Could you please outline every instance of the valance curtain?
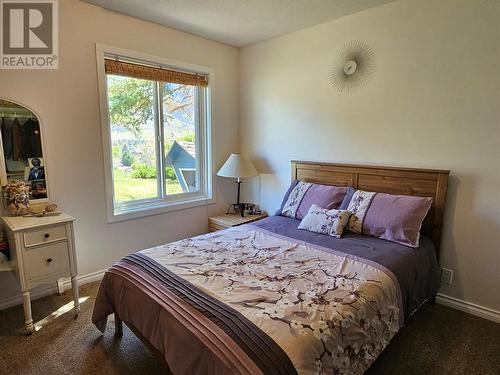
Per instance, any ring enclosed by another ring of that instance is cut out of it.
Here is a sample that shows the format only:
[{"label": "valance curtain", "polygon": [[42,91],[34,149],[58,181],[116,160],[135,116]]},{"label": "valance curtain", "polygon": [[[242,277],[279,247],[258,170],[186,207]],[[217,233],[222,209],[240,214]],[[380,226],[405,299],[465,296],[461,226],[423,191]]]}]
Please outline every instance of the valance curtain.
[{"label": "valance curtain", "polygon": [[120,75],[140,79],[189,85],[198,86],[208,86],[208,76],[200,74],[181,72],[158,67],[154,67],[143,65],[120,61],[115,59],[105,58],[105,70],[106,74]]}]

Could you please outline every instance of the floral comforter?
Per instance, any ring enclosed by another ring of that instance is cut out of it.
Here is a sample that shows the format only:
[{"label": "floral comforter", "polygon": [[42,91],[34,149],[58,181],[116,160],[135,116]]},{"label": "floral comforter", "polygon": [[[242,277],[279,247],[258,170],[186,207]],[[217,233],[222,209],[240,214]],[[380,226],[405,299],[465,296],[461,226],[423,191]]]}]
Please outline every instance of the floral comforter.
[{"label": "floral comforter", "polygon": [[[226,230],[196,237],[141,251],[120,261],[107,272],[97,299],[93,319],[97,326],[102,330],[107,315],[113,312],[119,314],[121,319],[134,326],[163,354],[172,372],[227,373],[240,373],[359,374],[364,372],[378,356],[398,330],[402,320],[401,298],[398,281],[391,272],[378,264],[340,252],[279,235],[251,225],[244,225]],[[178,363],[183,351],[172,347],[182,346],[184,341],[184,350],[204,351],[196,355],[199,362]],[[152,329],[146,320],[160,321],[163,313],[167,317],[162,330]],[[144,294],[163,308],[149,312]],[[139,308],[136,303],[141,298],[145,301]]]}]

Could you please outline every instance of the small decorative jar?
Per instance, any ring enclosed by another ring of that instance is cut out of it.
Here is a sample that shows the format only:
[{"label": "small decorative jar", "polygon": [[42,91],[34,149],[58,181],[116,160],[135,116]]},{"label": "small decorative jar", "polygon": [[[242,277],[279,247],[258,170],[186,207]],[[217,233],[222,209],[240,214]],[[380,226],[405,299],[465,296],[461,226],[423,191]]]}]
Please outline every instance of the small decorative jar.
[{"label": "small decorative jar", "polygon": [[30,187],[21,181],[14,180],[10,180],[6,185],[2,187],[3,197],[3,204],[4,208],[8,211],[10,215],[16,216],[23,215],[30,213],[29,202],[29,193]]}]

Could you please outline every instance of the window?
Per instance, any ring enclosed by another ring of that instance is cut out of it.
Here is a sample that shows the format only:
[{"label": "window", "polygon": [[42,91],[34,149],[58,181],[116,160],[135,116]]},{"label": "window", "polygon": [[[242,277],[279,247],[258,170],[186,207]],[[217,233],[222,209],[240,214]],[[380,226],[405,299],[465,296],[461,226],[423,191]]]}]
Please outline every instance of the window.
[{"label": "window", "polygon": [[161,61],[136,58],[133,53],[126,56],[98,47],[99,68],[104,146],[108,213],[109,220],[114,221],[207,203],[212,197],[212,183],[210,161],[210,99],[208,82],[210,74],[206,69],[194,70],[192,66],[165,64]]}]

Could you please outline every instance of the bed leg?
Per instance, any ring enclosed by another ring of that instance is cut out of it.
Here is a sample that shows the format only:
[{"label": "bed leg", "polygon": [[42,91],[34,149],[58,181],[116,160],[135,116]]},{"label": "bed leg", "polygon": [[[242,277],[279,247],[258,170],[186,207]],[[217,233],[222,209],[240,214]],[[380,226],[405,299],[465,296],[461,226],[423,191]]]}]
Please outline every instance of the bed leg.
[{"label": "bed leg", "polygon": [[123,324],[119,317],[117,313],[114,313],[115,323],[115,336],[122,337],[123,335]]}]

